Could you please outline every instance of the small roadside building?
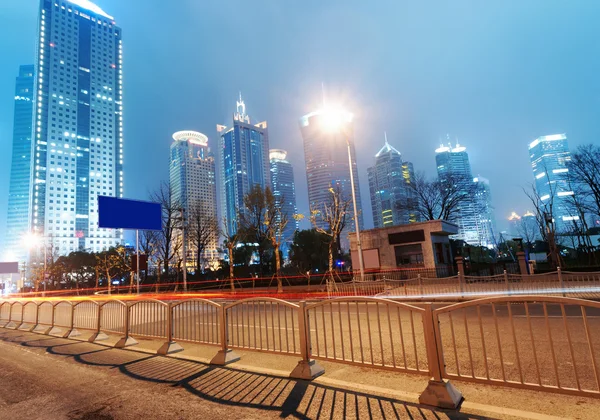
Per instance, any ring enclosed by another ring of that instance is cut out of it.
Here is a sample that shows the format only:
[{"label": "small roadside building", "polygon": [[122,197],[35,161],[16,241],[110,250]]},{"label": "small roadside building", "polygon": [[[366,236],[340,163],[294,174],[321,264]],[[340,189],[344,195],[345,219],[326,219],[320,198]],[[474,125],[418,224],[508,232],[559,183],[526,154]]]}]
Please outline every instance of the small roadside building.
[{"label": "small roadside building", "polygon": [[[452,223],[440,220],[435,220],[361,231],[360,233],[364,264],[365,270],[410,268],[436,269],[452,267],[453,263],[450,246],[449,236],[458,234],[458,226]],[[352,265],[353,269],[357,270],[359,266],[356,235],[353,231],[349,235]]]}]

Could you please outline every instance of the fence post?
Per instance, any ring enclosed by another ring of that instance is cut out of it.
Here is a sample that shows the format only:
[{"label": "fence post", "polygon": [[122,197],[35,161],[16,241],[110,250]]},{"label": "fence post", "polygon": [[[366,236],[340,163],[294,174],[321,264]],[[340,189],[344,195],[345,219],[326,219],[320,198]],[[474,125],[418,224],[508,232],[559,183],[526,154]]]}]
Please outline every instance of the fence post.
[{"label": "fence post", "polygon": [[462,394],[447,380],[443,380],[443,366],[444,368],[443,354],[441,346],[441,335],[439,332],[439,324],[432,308],[432,304],[428,304],[425,308],[423,315],[423,323],[428,365],[431,378],[426,388],[419,397],[419,403],[449,409],[455,409],[459,406],[463,399]]},{"label": "fence post", "polygon": [[171,303],[167,303],[166,310],[167,308],[167,340],[158,350],[156,354],[165,355],[177,352],[184,350],[180,345],[173,340],[173,307]]},{"label": "fence post", "polygon": [[461,298],[464,298],[464,294],[465,278],[464,273],[461,271],[459,271],[458,273],[459,291],[460,289]]},{"label": "fence post", "polygon": [[314,360],[310,360],[311,351],[310,328],[310,323],[309,316],[305,301],[300,301],[298,309],[298,322],[300,338],[300,350],[302,358],[294,369],[290,374],[290,378],[311,380],[319,376],[324,373],[324,369]]},{"label": "fence post", "polygon": [[[47,334],[50,335],[58,336],[64,338],[65,338],[69,335],[70,330],[65,333],[62,333],[62,329],[59,327],[55,325],[56,319],[56,307],[62,302],[57,302],[53,304],[52,305],[52,311],[51,328]],[[71,308],[73,310],[72,305]]]},{"label": "fence post", "polygon": [[101,304],[97,306],[98,310],[97,311],[97,317],[96,330],[88,340],[90,342],[94,342],[108,339],[109,337],[101,331],[101,324],[102,312],[104,304]]},{"label": "fence post", "polygon": [[503,271],[504,279],[505,286],[509,296],[511,296],[512,295],[510,286],[508,276],[508,274],[506,270]]},{"label": "fence post", "polygon": [[560,267],[557,267],[557,271],[560,288],[562,291],[562,296],[565,297],[566,295],[565,287],[561,269]]},{"label": "fence post", "polygon": [[[71,307],[70,326],[69,331],[67,335],[65,336],[69,337],[73,337],[81,335],[75,328],[74,324],[75,316],[75,311],[77,304],[75,305],[74,306],[71,302]],[[77,303],[80,304],[82,303]]]},{"label": "fence post", "polygon": [[115,344],[114,348],[122,348],[138,344],[138,342],[133,338],[129,336],[130,326],[130,314],[131,306],[125,303],[124,331],[124,336]]},{"label": "fence post", "polygon": [[223,303],[219,308],[219,328],[220,332],[221,348],[211,361],[210,364],[215,365],[223,366],[237,361],[240,359],[240,356],[232,350],[228,348],[228,344],[227,313],[227,308]]},{"label": "fence post", "polygon": [[12,308],[15,303],[16,305],[16,302],[11,302],[13,303],[9,303],[9,314],[8,321],[5,325],[4,328],[8,328],[10,329],[14,327],[14,323],[12,320]]}]

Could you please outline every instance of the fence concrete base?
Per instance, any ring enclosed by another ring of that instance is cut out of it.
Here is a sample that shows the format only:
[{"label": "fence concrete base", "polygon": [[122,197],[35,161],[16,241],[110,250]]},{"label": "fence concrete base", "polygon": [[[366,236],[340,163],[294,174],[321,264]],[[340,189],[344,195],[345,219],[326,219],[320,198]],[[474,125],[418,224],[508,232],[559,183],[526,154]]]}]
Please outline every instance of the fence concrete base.
[{"label": "fence concrete base", "polygon": [[100,332],[98,333],[94,333],[88,340],[88,342],[95,342],[99,341],[106,340],[110,337],[104,333]]},{"label": "fence concrete base", "polygon": [[65,331],[61,328],[57,327],[53,327],[47,334],[53,336],[61,337],[62,338],[67,338],[70,332],[69,330]]},{"label": "fence concrete base", "polygon": [[69,338],[81,336],[81,333],[76,329],[72,329],[69,333],[67,337]]},{"label": "fence concrete base", "polygon": [[48,335],[52,328],[51,326],[45,325],[37,325],[33,328],[32,332],[37,333],[43,334],[44,335]]},{"label": "fence concrete base", "polygon": [[130,337],[123,337],[113,346],[116,348],[123,348],[131,346],[138,344],[138,343],[134,338]]},{"label": "fence concrete base", "polygon": [[4,328],[11,329],[17,329],[20,324],[18,324],[12,321],[11,321],[5,325]]},{"label": "fence concrete base", "polygon": [[31,332],[35,327],[35,325],[33,324],[24,323],[19,326],[18,330],[22,331]]},{"label": "fence concrete base", "polygon": [[429,382],[427,387],[419,397],[419,403],[441,408],[452,409],[456,409],[461,404],[463,397],[461,393],[447,380],[437,381],[432,379]]},{"label": "fence concrete base", "polygon": [[219,350],[217,354],[213,358],[210,363],[212,365],[216,365],[223,366],[240,360],[240,356],[232,350],[228,349],[226,350]]},{"label": "fence concrete base", "polygon": [[302,359],[290,374],[290,378],[299,379],[311,380],[321,375],[325,372],[324,368],[319,365],[315,360],[311,360],[307,361]]},{"label": "fence concrete base", "polygon": [[165,355],[174,353],[179,352],[185,350],[178,343],[174,341],[170,341],[165,343],[158,349],[157,354],[161,355]]}]

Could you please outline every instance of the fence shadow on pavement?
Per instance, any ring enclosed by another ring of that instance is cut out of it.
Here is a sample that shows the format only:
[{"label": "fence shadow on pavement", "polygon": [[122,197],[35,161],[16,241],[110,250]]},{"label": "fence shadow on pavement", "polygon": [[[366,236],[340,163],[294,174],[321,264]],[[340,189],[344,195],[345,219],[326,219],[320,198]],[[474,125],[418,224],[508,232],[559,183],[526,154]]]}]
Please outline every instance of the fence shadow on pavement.
[{"label": "fence shadow on pavement", "polygon": [[484,417],[469,415],[455,411],[448,411],[361,392],[357,392],[306,381],[250,372],[228,367],[214,367],[197,362],[105,347],[100,345],[13,331],[0,331],[0,340],[28,347],[43,349],[50,354],[70,358],[81,364],[119,370],[123,374],[135,379],[179,387],[200,398],[224,405],[268,410],[279,414],[283,418],[315,419],[336,418],[390,418],[483,419]]}]

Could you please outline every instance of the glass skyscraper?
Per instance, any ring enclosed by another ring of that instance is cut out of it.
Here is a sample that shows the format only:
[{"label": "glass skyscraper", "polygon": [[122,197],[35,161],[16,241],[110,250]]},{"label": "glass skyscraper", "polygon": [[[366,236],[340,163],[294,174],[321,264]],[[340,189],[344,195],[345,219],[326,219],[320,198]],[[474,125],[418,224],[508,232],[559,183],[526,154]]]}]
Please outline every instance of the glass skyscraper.
[{"label": "glass skyscraper", "polygon": [[7,218],[7,230],[2,258],[11,261],[25,262],[27,258],[27,252],[23,244],[23,239],[29,230],[29,218],[31,174],[31,148],[34,90],[34,65],[25,65],[20,67],[19,74],[16,79],[13,129],[12,155]]},{"label": "glass skyscraper", "polygon": [[270,159],[271,187],[277,204],[281,206],[282,213],[287,216],[288,223],[283,231],[282,236],[285,243],[283,247],[284,257],[286,259],[289,248],[289,244],[293,241],[294,232],[299,228],[298,223],[293,217],[297,212],[295,186],[293,168],[291,164],[287,159],[287,151],[279,149],[271,149],[269,155]]},{"label": "glass skyscraper", "polygon": [[542,210],[552,214],[558,232],[569,229],[571,222],[579,220],[576,212],[570,210],[569,197],[575,193],[569,188],[568,175],[568,163],[571,159],[567,138],[565,134],[556,134],[539,137],[529,144],[529,155],[535,181],[535,187],[544,208]]},{"label": "glass skyscraper", "polygon": [[436,159],[438,178],[442,183],[451,182],[458,185],[462,194],[466,197],[457,208],[454,221],[460,229],[457,235],[453,235],[453,239],[462,240],[471,245],[492,247],[496,244],[491,231],[493,227],[493,210],[490,196],[489,183],[479,182],[479,178],[474,179],[472,174],[471,167],[466,147],[462,146],[457,143],[455,147],[441,145],[436,151]]},{"label": "glass skyscraper", "polygon": [[375,164],[368,169],[370,195],[374,227],[379,228],[411,223],[417,221],[416,215],[407,209],[408,200],[414,194],[409,185],[414,181],[414,171],[412,163],[403,161],[401,153],[389,144],[386,135],[384,145],[375,156]]},{"label": "glass skyscraper", "polygon": [[[333,188],[341,191],[343,199],[352,202],[352,193],[347,141],[349,142],[352,161],[352,167],[358,211],[359,227],[363,229],[363,218],[361,210],[361,199],[355,149],[354,144],[353,115],[347,111],[322,109],[303,116],[300,120],[300,128],[304,143],[304,149],[308,189],[309,205],[311,209],[318,209],[325,203],[330,202],[331,196],[329,190]],[[342,246],[347,248],[349,244],[347,234],[354,231],[354,209],[350,203],[346,226],[341,236]]]},{"label": "glass skyscraper", "polygon": [[[195,211],[200,211],[200,216],[208,221],[211,219],[217,222],[217,200],[215,176],[215,162],[208,146],[208,138],[204,134],[194,131],[180,131],[173,134],[173,142],[170,148],[170,175],[171,199],[173,203],[177,203],[184,209],[189,227]],[[203,258],[207,264],[218,260],[218,233],[214,232],[204,253]],[[188,246],[188,251],[193,252],[192,246]]]},{"label": "glass skyscraper", "polygon": [[63,254],[78,250],[99,251],[122,242],[122,230],[98,229],[97,195],[123,196],[122,53],[121,30],[110,15],[88,0],[40,0],[34,84],[32,131],[30,200],[28,220],[29,231],[43,237],[46,245],[51,245],[56,252]]},{"label": "glass skyscraper", "polygon": [[266,121],[255,124],[250,124],[250,118],[246,113],[245,104],[240,94],[236,112],[233,116],[233,127],[217,125],[217,130],[220,136],[219,147],[220,159],[222,212],[225,219],[227,231],[231,234],[237,232],[238,226],[238,214],[244,211],[244,198],[250,191],[253,186],[258,185],[263,189],[271,185],[270,176],[268,132]]}]

